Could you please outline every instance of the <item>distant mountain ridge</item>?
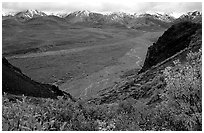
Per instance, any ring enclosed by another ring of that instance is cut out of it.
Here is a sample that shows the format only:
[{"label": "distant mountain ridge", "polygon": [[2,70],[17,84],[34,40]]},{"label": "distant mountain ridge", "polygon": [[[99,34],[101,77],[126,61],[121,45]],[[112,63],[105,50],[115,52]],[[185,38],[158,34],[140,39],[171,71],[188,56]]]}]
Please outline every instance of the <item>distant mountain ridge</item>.
[{"label": "distant mountain ridge", "polygon": [[11,14],[6,16],[3,16],[2,20],[13,19],[17,20],[15,21],[23,22],[23,23],[28,21],[32,23],[31,21],[33,21],[37,22],[38,21],[33,18],[40,18],[38,19],[40,22],[42,18],[42,22],[46,16],[46,21],[47,23],[47,18],[51,17],[50,21],[56,21],[54,22],[55,24],[58,20],[62,21],[66,21],[68,23],[75,24],[82,23],[86,25],[116,25],[128,28],[139,29],[142,27],[146,27],[146,28],[150,27],[154,27],[155,29],[164,28],[168,28],[174,23],[176,23],[182,21],[186,21],[201,22],[201,12],[196,11],[187,13],[182,15],[177,19],[174,17],[168,14],[164,13],[156,13],[158,12],[152,13],[144,13],[140,14],[136,13],[134,14],[130,14],[122,12],[116,12],[105,14],[97,13],[86,10],[71,12],[72,13],[67,13],[59,14],[61,13],[48,15],[46,13],[36,10],[25,10],[27,11],[22,11],[15,14]]},{"label": "distant mountain ridge", "polygon": [[13,16],[15,17],[20,20],[20,19],[23,20],[27,20],[37,17],[47,16],[45,13],[37,10],[25,10],[27,11],[23,11],[19,12]]},{"label": "distant mountain ridge", "polygon": [[[47,16],[52,15],[64,18],[71,14],[75,14],[76,16],[84,14],[84,15],[89,16],[90,13],[95,13],[97,12],[92,12],[88,10],[80,10],[69,13],[65,12],[61,13],[45,13],[41,11],[29,9],[28,10],[17,12],[7,12],[9,13],[2,12],[2,16],[15,16],[20,14],[24,14],[24,16],[31,18],[31,17],[40,16]],[[100,13],[96,13],[98,14],[105,15],[103,16],[114,15],[112,14],[122,17],[126,16],[137,17],[141,17],[147,15],[151,15],[157,17],[163,18],[167,18],[171,17],[175,18],[177,17],[174,17],[173,13],[170,14],[157,12],[152,13],[148,12],[144,13],[138,13],[130,14],[123,12],[114,12],[110,13],[104,13],[106,14]],[[202,13],[198,11],[193,11],[185,13],[184,14],[179,17],[189,16],[193,16],[202,15]]]},{"label": "distant mountain ridge", "polygon": [[176,23],[184,21],[189,21],[197,23],[202,23],[202,13],[197,11],[193,11],[195,12],[189,12],[180,16],[179,18],[175,20]]}]

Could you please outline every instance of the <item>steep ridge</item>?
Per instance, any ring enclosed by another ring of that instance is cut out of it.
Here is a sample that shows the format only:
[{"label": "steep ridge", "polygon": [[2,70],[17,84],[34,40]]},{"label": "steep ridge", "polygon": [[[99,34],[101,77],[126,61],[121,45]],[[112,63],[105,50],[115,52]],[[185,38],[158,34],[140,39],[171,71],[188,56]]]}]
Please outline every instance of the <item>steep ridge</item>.
[{"label": "steep ridge", "polygon": [[27,11],[23,11],[16,14],[15,15],[14,17],[20,21],[23,21],[21,22],[28,20],[32,18],[44,16],[47,16],[45,13],[37,10],[25,10]]},{"label": "steep ridge", "polygon": [[65,96],[65,95],[69,96],[69,98],[73,99],[70,94],[64,92],[60,90],[59,89],[58,87],[53,85],[40,83],[33,80],[28,77],[22,73],[20,69],[10,64],[4,56],[2,59],[2,92],[5,92],[10,94],[21,95],[36,97],[49,98],[56,99],[58,95],[59,96]]},{"label": "steep ridge", "polygon": [[202,13],[197,11],[192,11],[194,12],[189,12],[180,16],[179,18],[174,21],[174,23],[180,23],[178,22],[188,21],[196,23],[202,23]]},{"label": "steep ridge", "polygon": [[170,28],[158,39],[157,43],[152,45],[149,49],[146,57],[145,62],[142,68],[139,73],[135,73],[125,78],[119,83],[118,83],[113,86],[100,91],[96,97],[89,100],[89,102],[99,104],[110,103],[114,103],[128,98],[141,99],[145,99],[145,104],[149,105],[155,102],[159,102],[161,100],[159,94],[163,89],[166,85],[162,76],[160,76],[165,68],[173,65],[173,61],[180,59],[181,62],[185,62],[187,54],[191,51],[197,51],[201,48],[202,42],[202,34],[201,25],[189,22],[184,22],[174,25]]},{"label": "steep ridge", "polygon": [[192,39],[192,37],[196,32],[197,30],[201,29],[201,25],[199,24],[188,22],[181,22],[183,23],[179,23],[172,26],[158,39],[158,41],[148,48],[148,49],[145,61],[143,66],[140,72],[144,72],[145,71],[151,67],[164,60],[172,56],[185,48],[190,46],[190,43]]}]

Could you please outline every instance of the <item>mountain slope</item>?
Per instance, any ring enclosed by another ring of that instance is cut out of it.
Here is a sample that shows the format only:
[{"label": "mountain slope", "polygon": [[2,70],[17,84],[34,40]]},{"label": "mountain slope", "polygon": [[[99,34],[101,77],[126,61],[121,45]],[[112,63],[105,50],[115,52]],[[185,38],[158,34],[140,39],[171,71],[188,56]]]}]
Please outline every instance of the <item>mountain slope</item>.
[{"label": "mountain slope", "polygon": [[22,73],[20,69],[12,65],[3,57],[2,60],[2,92],[10,93],[11,94],[20,95],[24,94],[25,96],[29,96],[47,98],[52,98],[56,99],[58,95],[59,96],[62,96],[67,95],[71,97],[72,98],[67,92],[66,95],[63,91],[59,90],[60,89],[56,86],[47,84],[43,84],[35,81],[31,79]]},{"label": "mountain slope", "polygon": [[124,78],[122,82],[118,83],[111,87],[107,88],[102,91],[98,93],[98,95],[88,101],[93,102],[97,104],[116,103],[119,101],[124,100],[129,98],[133,98],[138,100],[141,99],[145,101],[144,104],[148,105],[157,102],[161,102],[161,99],[159,95],[167,84],[164,81],[163,72],[166,67],[173,65],[173,61],[180,59],[180,61],[185,63],[186,59],[186,55],[191,51],[198,51],[202,44],[202,34],[201,25],[189,22],[184,22],[172,26],[160,37],[156,43],[152,45],[149,49],[143,66],[139,73],[134,73],[128,77]]},{"label": "mountain slope", "polygon": [[156,43],[149,47],[147,53],[144,65],[142,68],[143,69],[139,72],[143,72],[160,62],[161,62],[187,47],[189,47],[192,37],[196,32],[197,30],[201,29],[201,26],[202,25],[189,22],[183,22],[172,26],[160,37]]},{"label": "mountain slope", "polygon": [[193,11],[195,12],[189,12],[180,16],[178,19],[176,19],[174,23],[180,23],[178,22],[188,21],[196,23],[202,23],[202,13],[197,11]]},{"label": "mountain slope", "polygon": [[163,14],[141,14],[137,15],[137,14],[134,15],[128,14],[121,12],[116,12],[108,14],[103,14],[105,15],[98,13],[94,13],[89,11],[83,10],[85,11],[78,11],[71,13],[66,17],[65,18],[68,22],[75,23],[81,23],[98,24],[103,25],[112,24],[112,25],[116,24],[125,26],[129,28],[136,28],[144,26],[148,27],[155,26],[163,28],[168,28],[171,23],[172,22],[176,19],[166,14],[162,15]]},{"label": "mountain slope", "polygon": [[50,29],[51,28],[52,28],[51,26],[56,27],[54,26],[66,25],[67,23],[68,22],[64,19],[56,16],[51,15],[49,16],[37,17],[30,19],[27,21],[26,20],[24,24],[33,25],[42,25],[47,26],[45,25],[50,25]]},{"label": "mountain slope", "polygon": [[28,20],[32,18],[44,16],[47,16],[45,13],[37,10],[25,10],[27,11],[23,11],[18,13],[13,16],[20,21],[23,21]]}]

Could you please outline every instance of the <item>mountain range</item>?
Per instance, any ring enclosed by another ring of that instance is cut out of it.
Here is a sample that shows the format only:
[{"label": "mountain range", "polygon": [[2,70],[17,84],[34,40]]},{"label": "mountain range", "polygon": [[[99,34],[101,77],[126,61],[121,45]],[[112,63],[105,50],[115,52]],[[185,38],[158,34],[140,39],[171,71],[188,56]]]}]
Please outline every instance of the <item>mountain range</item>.
[{"label": "mountain range", "polygon": [[182,15],[178,18],[176,18],[172,16],[165,13],[161,14],[162,13],[147,13],[139,14],[137,13],[133,14],[129,14],[122,12],[115,12],[107,14],[104,14],[92,12],[87,10],[77,11],[71,13],[67,13],[59,14],[61,13],[48,15],[46,13],[36,10],[25,10],[27,11],[22,11],[14,14],[14,13],[3,14],[2,20],[8,20],[12,21],[14,20],[18,22],[24,23],[34,21],[36,21],[36,17],[39,22],[46,18],[46,21],[48,21],[47,17],[48,18],[52,18],[49,20],[51,21],[61,20],[67,23],[76,24],[83,24],[81,23],[88,25],[98,25],[96,26],[103,25],[116,25],[123,26],[127,28],[135,28],[137,29],[143,27],[155,26],[155,25],[159,27],[168,28],[172,23],[176,23],[183,20],[191,20],[199,22],[201,22],[201,16],[202,16],[201,12],[196,11],[187,13]]}]

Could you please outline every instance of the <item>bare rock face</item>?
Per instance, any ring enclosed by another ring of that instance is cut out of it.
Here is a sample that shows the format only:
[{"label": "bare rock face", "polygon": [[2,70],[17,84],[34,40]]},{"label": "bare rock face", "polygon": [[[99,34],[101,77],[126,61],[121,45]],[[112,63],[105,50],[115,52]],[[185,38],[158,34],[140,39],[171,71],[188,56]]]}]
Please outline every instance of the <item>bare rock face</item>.
[{"label": "bare rock face", "polygon": [[[200,34],[202,33],[198,31],[202,29],[202,25],[198,23],[186,22],[182,22],[171,26],[158,40],[158,41],[148,48],[148,49],[145,61],[143,66],[141,70],[140,69],[140,73],[145,71],[155,65],[161,62],[177,53],[182,50],[192,45],[191,41],[194,40],[195,42],[195,34]],[[199,43],[200,45],[201,47],[201,43]]]},{"label": "bare rock face", "polygon": [[3,57],[2,60],[2,92],[4,92],[17,95],[22,95],[29,96],[46,98],[50,98],[54,99],[58,97],[56,96],[63,96],[64,94],[64,92],[62,91],[56,86],[48,84],[43,84],[35,81],[31,79],[27,76],[22,73],[20,69],[14,66],[8,62],[6,58]]}]

